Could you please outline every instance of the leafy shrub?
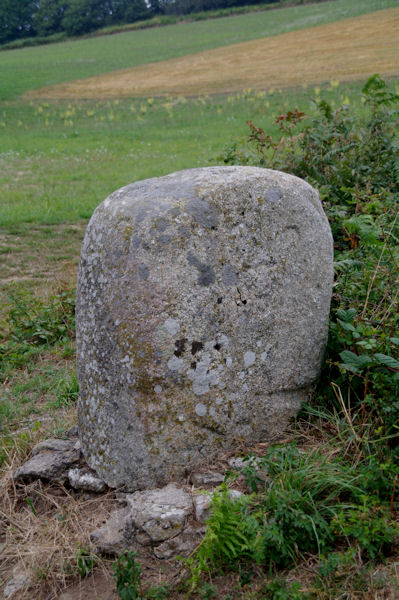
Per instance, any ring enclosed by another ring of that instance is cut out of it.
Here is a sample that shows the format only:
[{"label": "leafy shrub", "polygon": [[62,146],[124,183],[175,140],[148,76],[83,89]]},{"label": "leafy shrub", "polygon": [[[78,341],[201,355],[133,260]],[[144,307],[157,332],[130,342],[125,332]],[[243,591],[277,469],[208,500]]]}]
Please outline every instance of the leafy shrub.
[{"label": "leafy shrub", "polygon": [[141,564],[136,558],[136,552],[130,551],[119,555],[113,566],[113,572],[116,580],[116,584],[118,595],[121,600],[165,600],[168,596],[169,589],[167,585],[160,585],[154,584],[150,586],[144,591],[141,580],[142,570]]},{"label": "leafy shrub", "polygon": [[133,551],[128,553],[120,554],[113,566],[113,571],[116,582],[116,586],[118,595],[121,600],[134,600],[142,598],[141,577],[142,571],[141,564],[136,559],[136,553]]},{"label": "leafy shrub", "polygon": [[75,335],[75,297],[74,290],[68,289],[60,289],[56,294],[50,297],[47,303],[33,296],[32,292],[24,291],[10,293],[10,305],[8,313],[9,319],[9,331],[0,338],[0,378],[3,371],[3,378],[7,368],[19,367],[25,364],[43,348],[60,342],[65,343],[73,339]]}]

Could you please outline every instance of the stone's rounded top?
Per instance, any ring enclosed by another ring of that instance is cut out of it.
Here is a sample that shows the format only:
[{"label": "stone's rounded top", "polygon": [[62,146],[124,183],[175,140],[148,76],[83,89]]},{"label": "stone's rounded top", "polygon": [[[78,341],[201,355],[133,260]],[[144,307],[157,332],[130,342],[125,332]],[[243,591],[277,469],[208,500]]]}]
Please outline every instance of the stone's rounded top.
[{"label": "stone's rounded top", "polygon": [[[257,167],[243,166],[215,166],[189,169],[158,177],[138,181],[118,189],[105,199],[94,212],[94,216],[98,210],[107,210],[114,214],[127,215],[136,214],[140,220],[151,214],[158,214],[170,208],[169,204],[175,206],[176,201],[185,201],[185,209],[192,217],[197,224],[206,227],[215,227],[217,220],[217,212],[213,206],[209,204],[208,192],[214,195],[237,186],[241,188],[248,184],[252,187],[262,187],[265,192],[264,201],[271,205],[277,204],[283,200],[291,201],[306,192],[307,199],[320,214],[324,214],[317,192],[305,181],[293,175],[279,171]],[[166,225],[161,221],[157,226],[158,232]],[[171,208],[178,217],[178,208]],[[294,193],[292,198],[290,190]]]},{"label": "stone's rounded top", "polygon": [[318,195],[308,183],[291,175],[261,168],[224,166],[192,169],[134,183],[114,192],[97,208],[86,231],[79,270],[76,317],[77,327],[77,367],[80,389],[79,422],[83,451],[90,466],[112,487],[124,485],[131,490],[166,483],[169,478],[222,450],[233,449],[237,439],[254,442],[277,435],[307,396],[320,369],[326,338],[333,273],[331,232]]}]

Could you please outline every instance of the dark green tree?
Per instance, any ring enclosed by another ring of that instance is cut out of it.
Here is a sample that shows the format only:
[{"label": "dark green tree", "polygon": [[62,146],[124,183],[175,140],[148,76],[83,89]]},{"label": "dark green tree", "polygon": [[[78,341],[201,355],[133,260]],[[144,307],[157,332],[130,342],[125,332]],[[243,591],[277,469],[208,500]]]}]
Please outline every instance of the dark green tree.
[{"label": "dark green tree", "polygon": [[100,0],[70,0],[69,5],[62,20],[62,26],[68,35],[75,36],[84,34],[104,26],[109,15],[109,10],[108,3]]},{"label": "dark green tree", "polygon": [[70,3],[69,0],[40,0],[39,7],[34,17],[34,26],[36,31],[39,36],[47,36],[58,32],[63,31],[62,22]]},{"label": "dark green tree", "polygon": [[146,5],[145,0],[130,0],[125,3],[126,6],[123,17],[123,22],[127,23],[134,22],[140,20],[145,20],[151,16],[151,12],[150,8]]},{"label": "dark green tree", "polygon": [[37,2],[34,0],[0,0],[0,45],[18,38],[31,36],[35,34],[33,22],[34,15],[37,9]]}]

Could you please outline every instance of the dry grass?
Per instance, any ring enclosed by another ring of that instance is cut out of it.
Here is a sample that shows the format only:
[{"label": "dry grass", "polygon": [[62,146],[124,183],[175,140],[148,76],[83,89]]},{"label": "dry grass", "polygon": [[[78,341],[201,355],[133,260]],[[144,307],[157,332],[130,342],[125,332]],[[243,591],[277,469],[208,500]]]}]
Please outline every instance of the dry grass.
[{"label": "dry grass", "polygon": [[[32,585],[25,593],[21,590],[18,594],[18,598],[34,598],[38,600],[57,597],[59,591],[65,588],[71,581],[79,579],[77,563],[79,547],[87,543],[89,533],[103,522],[115,507],[116,501],[113,494],[92,497],[67,490],[61,486],[47,484],[37,481],[27,485],[14,483],[11,474],[20,461],[16,456],[0,480],[0,537],[4,546],[1,556],[0,575],[0,587],[9,580],[15,566],[32,575]],[[97,569],[107,573],[107,561],[97,558]],[[31,499],[34,512],[26,499]]]},{"label": "dry grass", "polygon": [[29,97],[42,98],[106,98],[127,96],[172,95],[180,94],[191,95],[232,92],[245,88],[266,89],[319,83],[328,80],[350,81],[364,79],[376,72],[387,78],[399,75],[399,8],[393,8],[334,23],[207,51],[179,58],[109,73],[99,76],[41,89],[28,93]]},{"label": "dry grass", "polygon": [[53,286],[58,282],[71,283],[75,281],[82,241],[87,222],[82,221],[74,224],[48,225],[28,225],[0,229],[0,253],[1,257],[0,280],[2,287],[6,288],[9,283],[24,282],[31,288],[41,287],[41,284],[51,282]]}]

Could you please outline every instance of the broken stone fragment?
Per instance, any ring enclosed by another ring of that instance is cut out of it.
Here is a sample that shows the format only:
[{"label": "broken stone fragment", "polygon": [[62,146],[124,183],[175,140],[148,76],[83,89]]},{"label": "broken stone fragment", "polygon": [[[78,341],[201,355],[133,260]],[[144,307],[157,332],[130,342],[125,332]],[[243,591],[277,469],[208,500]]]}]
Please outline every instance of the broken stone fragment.
[{"label": "broken stone fragment", "polygon": [[136,492],[132,494],[126,494],[126,500],[130,510],[130,514],[134,528],[146,532],[153,542],[158,542],[163,541],[178,534],[182,529],[186,518],[193,509],[191,495],[184,490],[177,487],[173,482],[161,489],[158,489]]},{"label": "broken stone fragment", "polygon": [[41,479],[61,483],[65,483],[68,479],[68,472],[71,467],[77,465],[80,459],[80,442],[76,440],[62,440],[50,439],[39,443],[33,448],[32,457],[14,472],[13,476],[16,481],[31,481],[35,479]]},{"label": "broken stone fragment", "polygon": [[33,457],[41,452],[46,451],[66,452],[72,450],[80,450],[80,442],[76,436],[76,439],[70,439],[66,440],[54,438],[47,439],[40,442],[33,447],[33,448],[31,453]]},{"label": "broken stone fragment", "polygon": [[130,549],[137,543],[145,546],[162,542],[177,535],[182,531],[188,516],[193,511],[192,496],[184,490],[172,483],[163,488],[139,492],[124,495],[127,506],[114,512],[104,525],[90,534],[90,540],[99,552],[116,554],[122,550]]},{"label": "broken stone fragment", "polygon": [[162,559],[168,559],[180,556],[186,557],[190,555],[200,543],[205,534],[205,527],[198,528],[196,529],[189,525],[180,533],[180,534],[163,542],[154,548],[154,553],[157,558]]},{"label": "broken stone fragment", "polygon": [[105,483],[90,469],[86,467],[79,468],[77,467],[75,468],[69,469],[68,474],[69,483],[73,488],[87,491],[100,492],[104,491],[107,487]]},{"label": "broken stone fragment", "polygon": [[195,515],[196,520],[201,523],[205,523],[209,517],[209,513],[211,500],[211,493],[205,494],[199,494],[195,496],[193,500]]},{"label": "broken stone fragment", "polygon": [[112,554],[117,554],[122,551],[131,549],[133,541],[126,538],[125,533],[129,519],[129,508],[122,508],[124,509],[115,510],[105,524],[91,533],[89,538],[97,553]]},{"label": "broken stone fragment", "polygon": [[199,472],[194,472],[191,477],[191,480],[194,485],[198,487],[206,485],[213,485],[213,486],[221,484],[224,480],[224,474],[217,472],[207,472],[203,473]]}]

